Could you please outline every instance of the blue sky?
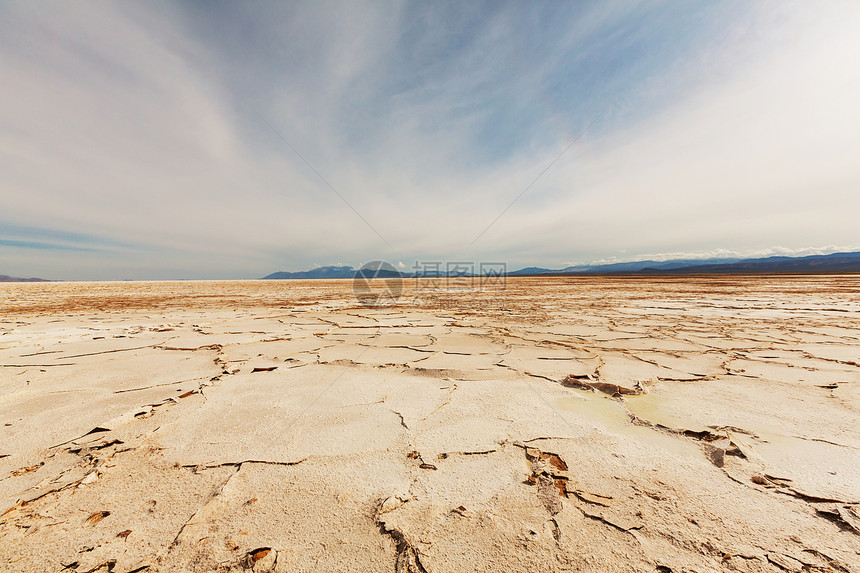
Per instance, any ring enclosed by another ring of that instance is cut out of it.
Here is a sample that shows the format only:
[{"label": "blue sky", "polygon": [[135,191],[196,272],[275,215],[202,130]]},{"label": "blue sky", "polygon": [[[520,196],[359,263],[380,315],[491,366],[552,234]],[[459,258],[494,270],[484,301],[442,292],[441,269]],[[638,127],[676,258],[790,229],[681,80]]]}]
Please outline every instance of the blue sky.
[{"label": "blue sky", "polygon": [[[576,263],[687,256],[794,254],[860,249],[860,105],[860,35],[860,4],[833,2],[314,2],[300,3],[122,2],[109,4],[5,2],[0,9],[0,273],[66,279],[254,278],[271,272],[382,259],[412,267],[413,261],[507,261],[510,267],[534,265],[557,268]],[[522,195],[523,190],[551,163],[551,167]]]}]

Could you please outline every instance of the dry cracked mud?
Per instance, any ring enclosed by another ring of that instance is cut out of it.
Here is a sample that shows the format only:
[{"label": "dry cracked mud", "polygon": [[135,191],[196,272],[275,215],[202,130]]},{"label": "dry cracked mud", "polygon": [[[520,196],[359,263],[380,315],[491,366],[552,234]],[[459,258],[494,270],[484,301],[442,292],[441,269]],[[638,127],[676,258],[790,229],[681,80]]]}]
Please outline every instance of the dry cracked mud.
[{"label": "dry cracked mud", "polygon": [[860,570],[860,276],[785,277],[586,278],[509,278],[506,285],[448,289],[407,280],[400,300],[377,308],[357,304],[348,281],[88,283],[0,284],[0,570],[73,572],[238,571],[512,571],[784,572]]}]

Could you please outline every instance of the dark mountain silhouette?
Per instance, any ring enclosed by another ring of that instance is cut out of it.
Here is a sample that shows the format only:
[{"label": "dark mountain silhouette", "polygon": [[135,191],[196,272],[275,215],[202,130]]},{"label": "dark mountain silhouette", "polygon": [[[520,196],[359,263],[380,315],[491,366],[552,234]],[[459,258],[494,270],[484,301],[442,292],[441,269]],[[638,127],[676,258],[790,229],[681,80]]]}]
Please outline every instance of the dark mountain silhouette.
[{"label": "dark mountain silhouette", "polygon": [[562,271],[554,271],[550,269],[543,268],[537,267],[528,267],[507,273],[510,276],[532,276],[550,273],[557,273]]},{"label": "dark mountain silhouette", "polygon": [[736,274],[749,273],[855,273],[860,272],[860,253],[835,253],[827,255],[814,255],[802,257],[772,257],[756,259],[747,259],[731,263],[717,264],[700,264],[671,269],[662,269],[651,267],[642,269],[641,274],[683,274],[728,273]]},{"label": "dark mountain silhouette", "polygon": [[381,278],[404,277],[409,275],[400,272],[382,268],[376,269],[365,268],[357,269],[351,266],[325,266],[306,271],[290,272],[277,272],[264,277],[263,280],[274,279],[291,279],[295,280],[306,279],[352,279],[358,275],[370,278]]},{"label": "dark mountain silhouette", "polygon": [[637,272],[647,268],[654,269],[673,269],[693,265],[731,263],[742,260],[737,258],[711,258],[709,259],[675,259],[664,261],[647,260],[613,263],[571,266],[559,270],[555,270],[537,267],[529,267],[508,273],[508,275],[523,275],[560,274],[595,273]]},{"label": "dark mountain silhouette", "polygon": [[[717,273],[731,274],[758,273],[860,273],[860,252],[852,252],[798,257],[779,256],[751,259],[726,258],[722,259],[677,259],[665,261],[650,260],[594,265],[581,265],[555,270],[538,267],[528,267],[506,273],[512,276],[629,274],[648,275],[700,274]],[[279,272],[268,275],[264,279],[317,279],[354,278],[359,272],[369,277],[374,276],[381,278],[427,276],[431,274],[405,273],[383,269],[356,269],[350,266],[328,266],[300,272]],[[431,276],[445,276],[446,272],[442,271]],[[460,272],[451,275],[461,276]]]},{"label": "dark mountain silhouette", "polygon": [[583,271],[592,272],[636,272],[647,268],[660,269],[671,269],[680,268],[692,265],[715,264],[732,263],[742,260],[738,258],[712,258],[708,259],[675,259],[664,261],[656,261],[650,260],[626,262],[612,263],[596,265],[580,265],[563,269],[559,272],[579,272]]},{"label": "dark mountain silhouette", "polygon": [[594,275],[615,274],[660,275],[721,273],[726,274],[807,273],[853,273],[860,272],[860,252],[854,252],[798,257],[779,256],[751,259],[728,258],[724,259],[680,259],[665,261],[637,261],[597,265],[580,265],[558,270],[553,270],[531,267],[508,273],[510,275],[531,276],[542,275]]},{"label": "dark mountain silhouette", "polygon": [[5,275],[0,275],[0,282],[49,282],[45,279],[37,278],[23,278],[13,277]]},{"label": "dark mountain silhouette", "polygon": [[283,271],[274,273],[262,278],[265,279],[330,279],[353,278],[357,270],[350,266],[325,266],[306,271],[290,272]]}]

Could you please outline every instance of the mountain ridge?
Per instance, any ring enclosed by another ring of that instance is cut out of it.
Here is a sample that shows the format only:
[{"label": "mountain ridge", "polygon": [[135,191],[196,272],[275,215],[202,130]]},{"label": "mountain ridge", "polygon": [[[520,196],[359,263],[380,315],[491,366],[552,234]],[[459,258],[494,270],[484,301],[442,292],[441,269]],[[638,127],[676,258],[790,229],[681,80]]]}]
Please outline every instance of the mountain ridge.
[{"label": "mountain ridge", "polygon": [[26,278],[15,277],[4,275],[0,275],[0,282],[49,282],[47,279],[35,278],[36,277]]},{"label": "mountain ridge", "polygon": [[[581,275],[616,275],[623,274],[646,275],[710,274],[813,273],[860,273],[860,252],[843,252],[824,255],[810,255],[798,257],[778,256],[745,259],[741,258],[674,259],[663,261],[646,260],[588,265],[571,266],[556,270],[537,267],[528,267],[504,273],[508,276]],[[339,279],[354,278],[360,269],[349,266],[324,266],[309,270],[292,272],[282,271],[267,275],[263,280],[280,279]],[[414,278],[420,274],[395,271],[387,271],[385,277]],[[443,270],[438,276],[447,276]]]}]

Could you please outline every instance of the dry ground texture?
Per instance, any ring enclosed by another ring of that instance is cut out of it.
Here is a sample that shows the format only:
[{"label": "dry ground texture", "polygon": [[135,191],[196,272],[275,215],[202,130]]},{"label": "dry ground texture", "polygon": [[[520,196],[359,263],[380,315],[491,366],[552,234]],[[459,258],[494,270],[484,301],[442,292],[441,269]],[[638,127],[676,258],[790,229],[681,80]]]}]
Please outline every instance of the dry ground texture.
[{"label": "dry ground texture", "polygon": [[3,284],[0,296],[0,571],[280,571],[445,572],[452,571],[860,572],[860,277],[856,276],[510,279],[505,286],[441,288],[409,281],[397,303],[370,308],[357,303],[350,281],[99,283]]}]

